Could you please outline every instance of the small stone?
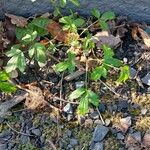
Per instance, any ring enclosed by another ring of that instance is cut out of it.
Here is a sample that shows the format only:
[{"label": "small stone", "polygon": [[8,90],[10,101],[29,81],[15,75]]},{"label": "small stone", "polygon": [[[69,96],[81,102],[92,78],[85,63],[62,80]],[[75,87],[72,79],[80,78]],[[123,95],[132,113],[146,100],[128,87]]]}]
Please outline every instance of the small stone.
[{"label": "small stone", "polygon": [[124,63],[127,63],[128,61],[128,59],[127,58],[123,58]]},{"label": "small stone", "polygon": [[141,79],[143,83],[149,86],[150,86],[150,71],[146,76]]},{"label": "small stone", "polygon": [[95,143],[94,147],[90,150],[103,150],[104,149],[104,145],[103,142],[98,142],[96,143]]},{"label": "small stone", "polygon": [[78,145],[78,143],[77,139],[73,138],[71,139],[70,140],[70,145],[73,147],[77,145]]},{"label": "small stone", "polygon": [[130,78],[133,79],[136,77],[137,71],[132,67],[130,67]]},{"label": "small stone", "polygon": [[85,81],[79,81],[75,83],[76,89],[79,88],[84,87],[85,83]]},{"label": "small stone", "polygon": [[142,115],[145,115],[146,114],[148,110],[146,109],[142,109],[141,112]]},{"label": "small stone", "polygon": [[118,134],[117,132],[117,139],[120,140],[124,140],[124,138],[125,138],[123,134],[119,132]]},{"label": "small stone", "polygon": [[93,126],[93,120],[91,119],[86,119],[84,125],[84,126],[89,128]]},{"label": "small stone", "polygon": [[108,126],[110,125],[111,121],[110,119],[106,119],[105,121],[105,125]]},{"label": "small stone", "polygon": [[121,119],[120,120],[120,124],[121,126],[120,127],[123,132],[126,132],[131,125],[131,117],[129,116]]},{"label": "small stone", "polygon": [[105,112],[106,108],[106,107],[102,102],[99,106],[99,111],[101,112]]},{"label": "small stone", "polygon": [[39,136],[41,136],[42,133],[40,129],[36,128],[37,129],[32,129],[32,131],[31,131],[34,135]]},{"label": "small stone", "polygon": [[119,102],[118,107],[118,111],[123,111],[128,109],[128,101],[124,100],[120,101]]},{"label": "small stone", "polygon": [[94,132],[93,136],[92,141],[97,142],[99,142],[103,140],[109,131],[110,130],[106,127],[102,125],[97,125]]},{"label": "small stone", "polygon": [[143,138],[143,144],[148,147],[150,146],[150,130],[148,130],[145,134]]},{"label": "small stone", "polygon": [[4,122],[5,119],[2,117],[0,117],[0,124]]},{"label": "small stone", "polygon": [[18,77],[18,73],[17,70],[13,70],[10,75],[12,79],[13,78],[17,78]]},{"label": "small stone", "polygon": [[94,124],[98,125],[102,125],[103,124],[101,120],[99,119],[98,119],[94,121]]},{"label": "small stone", "polygon": [[70,136],[71,138],[72,132],[71,130],[67,130],[66,133],[66,134],[69,138]]},{"label": "small stone", "polygon": [[99,115],[97,111],[94,111],[94,112],[90,114],[90,117],[93,119],[98,119],[99,117]]},{"label": "small stone", "polygon": [[7,144],[0,144],[0,150],[7,150]]},{"label": "small stone", "polygon": [[20,138],[20,140],[21,144],[25,144],[29,142],[30,141],[29,137],[25,135],[21,135]]},{"label": "small stone", "polygon": [[72,114],[73,113],[73,109],[71,104],[69,102],[63,109],[63,111],[69,114]]},{"label": "small stone", "polygon": [[134,138],[136,141],[140,143],[142,138],[141,137],[141,132],[135,132],[129,135]]}]

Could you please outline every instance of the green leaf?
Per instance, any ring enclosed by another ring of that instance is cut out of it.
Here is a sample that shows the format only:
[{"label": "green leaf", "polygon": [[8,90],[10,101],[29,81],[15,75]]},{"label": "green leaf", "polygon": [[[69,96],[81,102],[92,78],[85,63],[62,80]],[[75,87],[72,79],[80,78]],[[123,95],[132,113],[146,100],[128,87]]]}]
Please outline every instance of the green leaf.
[{"label": "green leaf", "polygon": [[114,55],[114,53],[112,49],[108,46],[104,44],[103,46],[102,44],[102,48],[104,52],[104,57],[113,57]]},{"label": "green leaf", "polygon": [[126,65],[126,66],[121,67],[120,75],[118,80],[116,81],[119,83],[120,83],[124,82],[129,79],[130,75],[130,71],[129,66]]},{"label": "green leaf", "polygon": [[64,61],[65,62],[61,62],[55,65],[54,69],[58,72],[62,72],[66,70],[67,70],[68,66],[68,62]]},{"label": "green leaf", "polygon": [[107,23],[108,22],[102,21],[104,20],[99,20],[99,23],[102,30],[108,30],[109,28],[109,27]]},{"label": "green leaf", "polygon": [[7,66],[5,68],[8,73],[16,69],[17,68],[22,72],[24,72],[26,64],[25,59],[25,57],[22,51],[19,49],[18,48],[19,45],[15,45],[17,46],[13,46],[10,51],[9,51],[5,54],[9,57],[11,57],[11,59],[7,62]]},{"label": "green leaf", "polygon": [[72,18],[70,16],[66,16],[59,19],[60,24],[61,23],[66,24],[71,24],[72,22]]},{"label": "green leaf", "polygon": [[28,24],[28,28],[32,29],[33,31],[37,31],[38,35],[43,36],[48,34],[47,26],[50,21],[48,18],[38,17],[40,18],[36,18],[31,21],[32,22]]},{"label": "green leaf", "polygon": [[9,74],[5,71],[0,71],[0,81],[8,81],[9,79]]},{"label": "green leaf", "polygon": [[102,66],[98,66],[100,67],[96,67],[92,72],[91,75],[91,79],[95,81],[99,80],[102,76],[105,78],[106,78],[107,74],[107,70]]},{"label": "green leaf", "polygon": [[60,0],[60,5],[63,9],[65,6],[67,1],[65,0]]},{"label": "green leaf", "polygon": [[80,5],[79,0],[70,0],[73,4],[79,7]]},{"label": "green leaf", "polygon": [[73,24],[74,23],[76,27],[80,27],[85,23],[84,19],[80,18],[76,18],[78,19],[73,20]]},{"label": "green leaf", "polygon": [[82,98],[80,100],[79,106],[78,107],[78,111],[79,115],[84,115],[89,112],[89,103],[87,95],[86,95],[82,96]]},{"label": "green leaf", "polygon": [[42,66],[46,63],[46,50],[45,46],[40,43],[35,43],[29,50],[29,57],[32,58],[33,58],[38,62],[39,66],[43,67]]},{"label": "green leaf", "polygon": [[23,28],[17,27],[16,30],[16,36],[19,41],[22,41],[22,38],[26,36],[27,35],[31,35],[34,31],[31,29],[27,27],[28,28]]},{"label": "green leaf", "polygon": [[0,82],[0,91],[7,93],[11,93],[16,91],[16,87],[12,84],[8,82]]},{"label": "green leaf", "polygon": [[34,41],[36,39],[37,35],[37,31],[34,31],[30,34],[25,34],[27,35],[23,37],[22,40],[23,41],[28,43]]},{"label": "green leaf", "polygon": [[104,57],[104,63],[107,65],[115,67],[119,67],[123,64],[122,61],[121,61],[118,59],[111,57]]},{"label": "green leaf", "polygon": [[67,58],[68,68],[69,72],[72,73],[75,69],[75,57],[76,55],[74,53],[70,52],[68,52],[68,60]]},{"label": "green leaf", "polygon": [[93,8],[91,12],[92,14],[92,15],[98,19],[100,18],[100,14],[101,15],[99,10],[95,8],[94,9]]},{"label": "green leaf", "polygon": [[79,88],[74,91],[69,95],[69,99],[72,100],[76,99],[80,97],[86,92],[85,88]]},{"label": "green leaf", "polygon": [[87,90],[88,100],[88,101],[94,105],[94,106],[98,107],[99,105],[99,96],[97,94],[90,90]]},{"label": "green leaf", "polygon": [[106,21],[111,20],[115,18],[115,16],[114,12],[110,11],[103,13],[101,17],[102,20]]}]

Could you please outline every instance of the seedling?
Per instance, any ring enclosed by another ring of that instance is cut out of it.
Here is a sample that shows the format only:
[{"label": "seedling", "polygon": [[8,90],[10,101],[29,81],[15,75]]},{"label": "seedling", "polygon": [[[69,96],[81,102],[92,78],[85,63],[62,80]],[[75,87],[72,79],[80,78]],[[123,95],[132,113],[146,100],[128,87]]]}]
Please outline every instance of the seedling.
[{"label": "seedling", "polygon": [[108,11],[102,14],[100,12],[98,9],[94,8],[91,13],[92,13],[92,15],[96,18],[99,23],[100,26],[102,30],[108,30],[109,28],[107,21],[111,20],[115,18],[115,16],[114,12],[110,11]]}]

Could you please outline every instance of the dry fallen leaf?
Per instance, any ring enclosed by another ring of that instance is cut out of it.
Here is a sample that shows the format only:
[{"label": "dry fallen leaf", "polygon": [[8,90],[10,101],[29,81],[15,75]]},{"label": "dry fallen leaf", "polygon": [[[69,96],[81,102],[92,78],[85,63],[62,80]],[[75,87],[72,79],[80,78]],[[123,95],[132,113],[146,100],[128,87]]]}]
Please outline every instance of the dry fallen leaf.
[{"label": "dry fallen leaf", "polygon": [[39,109],[43,108],[48,105],[47,101],[45,101],[42,90],[38,87],[34,85],[30,84],[32,85],[27,85],[30,92],[29,93],[28,97],[26,98],[25,105],[30,109]]},{"label": "dry fallen leaf", "polygon": [[58,23],[54,21],[51,21],[48,25],[47,30],[48,28],[49,33],[53,36],[53,38],[61,42],[65,42],[64,43],[66,42],[66,38],[68,34],[66,31],[63,31],[62,26]]},{"label": "dry fallen leaf", "polygon": [[101,31],[103,32],[98,32],[97,34],[93,36],[93,40],[96,44],[99,49],[103,44],[107,44],[112,47],[117,47],[121,42],[121,40],[119,36],[116,37],[111,34],[108,33],[108,31]]},{"label": "dry fallen leaf", "polygon": [[150,48],[150,37],[143,29],[139,28],[138,29],[138,30],[142,38],[145,45],[149,48]]},{"label": "dry fallen leaf", "polygon": [[5,13],[6,16],[11,19],[11,23],[19,27],[25,27],[27,24],[28,23],[26,18],[19,16],[18,16],[11,14]]}]

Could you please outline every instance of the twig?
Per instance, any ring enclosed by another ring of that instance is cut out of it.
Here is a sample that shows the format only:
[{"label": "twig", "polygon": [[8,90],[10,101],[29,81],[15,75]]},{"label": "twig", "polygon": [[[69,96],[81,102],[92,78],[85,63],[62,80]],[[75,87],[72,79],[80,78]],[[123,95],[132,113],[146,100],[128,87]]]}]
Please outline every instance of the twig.
[{"label": "twig", "polygon": [[101,114],[98,108],[96,108],[97,111],[101,120],[103,125],[105,125],[105,123]]},{"label": "twig", "polygon": [[[62,99],[62,94],[63,88],[63,84],[64,72],[63,72],[61,77],[60,84],[60,99]],[[63,104],[62,105],[62,101],[60,101],[60,108],[61,108]]]},{"label": "twig", "polygon": [[6,125],[12,130],[18,134],[24,135],[27,136],[32,136],[33,137],[35,135],[28,134],[18,131],[11,126],[7,121],[5,121]]},{"label": "twig", "polygon": [[91,24],[80,33],[80,36],[87,30],[92,26],[98,22],[98,20],[96,21]]},{"label": "twig", "polygon": [[74,102],[68,101],[58,97],[54,96],[53,99],[54,101],[58,101],[56,100],[61,101],[67,103],[75,104],[78,105],[79,103],[78,102]]},{"label": "twig", "polygon": [[108,89],[117,96],[120,97],[121,97],[126,100],[129,98],[125,96],[123,96],[121,95],[116,92],[105,83],[101,80],[99,80],[106,88],[107,86],[107,90]]},{"label": "twig", "polygon": [[55,146],[51,140],[46,140],[51,146],[53,149],[53,150],[57,150],[56,146]]}]

